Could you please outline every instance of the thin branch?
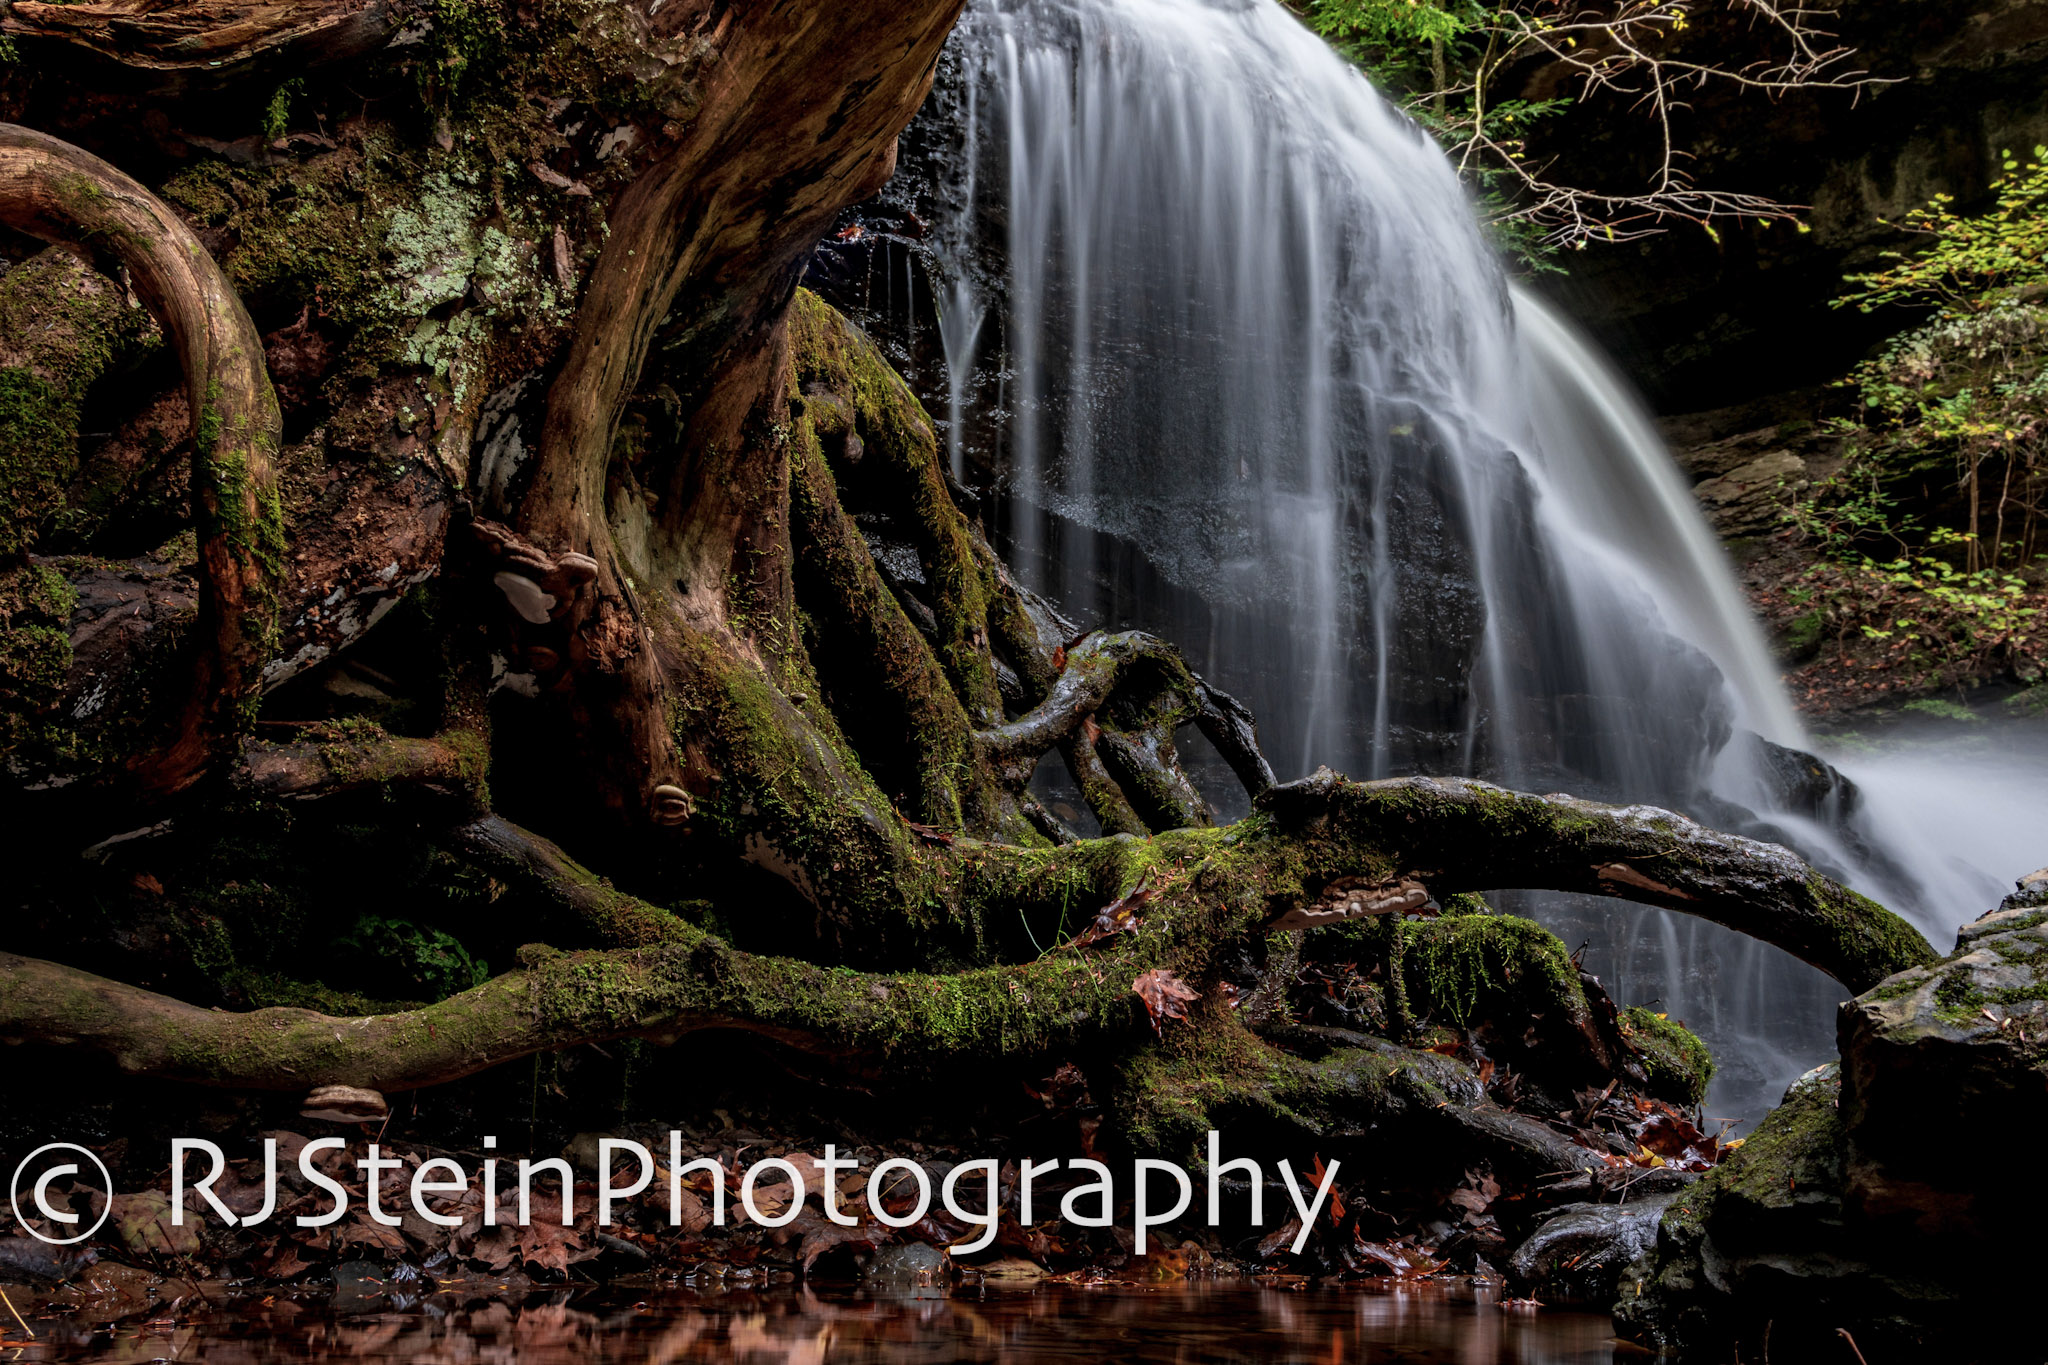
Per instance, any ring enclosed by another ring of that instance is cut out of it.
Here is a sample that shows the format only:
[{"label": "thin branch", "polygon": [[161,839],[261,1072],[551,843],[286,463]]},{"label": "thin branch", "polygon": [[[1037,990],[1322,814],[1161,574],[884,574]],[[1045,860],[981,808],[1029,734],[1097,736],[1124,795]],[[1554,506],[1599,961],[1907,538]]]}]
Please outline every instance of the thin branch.
[{"label": "thin branch", "polygon": [[[1488,46],[1472,80],[1437,95],[1465,95],[1472,103],[1458,151],[1461,173],[1481,160],[1518,181],[1522,200],[1503,220],[1527,222],[1548,229],[1543,239],[1549,246],[1573,246],[1595,237],[1622,242],[1659,232],[1672,219],[1708,226],[1720,219],[1790,220],[1803,208],[1756,195],[1699,189],[1683,169],[1672,114],[1690,106],[1683,93],[1718,84],[1775,98],[1794,91],[1837,90],[1852,94],[1893,82],[1850,65],[1856,52],[1821,25],[1825,12],[1755,0],[1727,0],[1777,45],[1772,54],[1739,67],[1699,61],[1668,53],[1699,7],[1695,0],[1652,0],[1650,4],[1572,7],[1556,20],[1514,6],[1495,9],[1481,28]],[[1655,124],[1659,150],[1645,189],[1631,193],[1601,193],[1557,182],[1530,165],[1520,145],[1486,132],[1487,85],[1494,73],[1534,56],[1562,66],[1578,80],[1581,101],[1603,92],[1630,98]]]}]

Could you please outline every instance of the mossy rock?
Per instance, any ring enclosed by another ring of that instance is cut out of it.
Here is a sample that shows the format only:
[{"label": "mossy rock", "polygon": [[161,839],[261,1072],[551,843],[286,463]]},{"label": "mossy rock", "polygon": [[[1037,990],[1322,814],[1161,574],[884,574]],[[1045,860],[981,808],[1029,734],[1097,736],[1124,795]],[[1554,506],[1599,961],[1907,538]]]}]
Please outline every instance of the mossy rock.
[{"label": "mossy rock", "polygon": [[68,623],[77,595],[62,576],[48,567],[34,565],[0,569],[0,754],[17,755],[27,746],[45,743],[50,739],[50,717],[61,701],[73,657]]},{"label": "mossy rock", "polygon": [[1619,1024],[1623,1038],[1636,1050],[1649,1076],[1648,1093],[1673,1103],[1692,1106],[1702,1102],[1717,1067],[1705,1044],[1681,1024],[1639,1005],[1620,1011]]},{"label": "mossy rock", "polygon": [[2027,1181],[2011,1179],[2001,1164],[1960,1157],[2001,1136],[2033,1134],[2048,1124],[2048,1044],[2048,911],[2024,883],[2010,908],[2001,908],[1962,928],[1956,951],[1936,964],[1898,973],[1843,1007],[1841,1026],[1851,1196],[1857,1213],[1869,1223],[1911,1237],[1995,1239],[2048,1215],[2048,1202]]},{"label": "mossy rock", "polygon": [[1404,922],[1404,979],[1415,1011],[1463,1027],[1486,1017],[1551,1013],[1573,1021],[1584,1017],[1589,1007],[1565,944],[1538,923],[1516,916],[1467,914]]},{"label": "mossy rock", "polygon": [[[1621,1336],[1669,1348],[1718,1350],[1743,1340],[1751,1327],[1769,1320],[1787,1286],[1776,1262],[1797,1256],[1814,1268],[1856,1274],[1863,1268],[1848,1255],[1841,1219],[1840,1067],[1829,1065],[1801,1079],[1749,1137],[1706,1178],[1676,1198],[1662,1216],[1656,1247],[1623,1273],[1615,1316]],[[1755,1280],[1754,1302],[1742,1293]]]},{"label": "mossy rock", "polygon": [[1780,638],[1780,653],[1789,660],[1802,661],[1812,657],[1818,650],[1822,641],[1826,622],[1825,613],[1818,608],[1795,617],[1783,627]]},{"label": "mossy rock", "polygon": [[7,513],[0,525],[0,556],[26,554],[35,548],[43,526],[65,506],[66,488],[77,471],[79,411],[92,385],[111,369],[134,358],[158,339],[157,327],[146,312],[129,304],[118,286],[69,252],[51,248],[0,275],[0,505]]}]

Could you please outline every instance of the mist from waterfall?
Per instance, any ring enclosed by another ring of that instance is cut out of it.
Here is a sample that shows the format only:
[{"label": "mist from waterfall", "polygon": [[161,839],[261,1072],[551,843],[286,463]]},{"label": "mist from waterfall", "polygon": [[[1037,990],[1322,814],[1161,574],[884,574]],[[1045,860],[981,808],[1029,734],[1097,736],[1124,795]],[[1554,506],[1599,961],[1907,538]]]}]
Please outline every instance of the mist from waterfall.
[{"label": "mist from waterfall", "polygon": [[[1452,168],[1433,142],[1273,0],[974,0],[953,39],[960,146],[951,210],[937,225],[953,471],[1001,477],[997,528],[1018,577],[1086,624],[1141,625],[1177,642],[1198,670],[1250,703],[1283,781],[1324,763],[1356,777],[1458,771],[1525,788],[1674,806],[1711,824],[1782,840],[1922,921],[1938,947],[2031,863],[2020,848],[1984,850],[2021,866],[1958,869],[1917,842],[1910,796],[1868,764],[1856,774],[1881,794],[1854,818],[1789,800],[1758,737],[1795,748],[1806,741],[1719,547],[1627,386],[1551,308],[1507,284]],[[1587,962],[1624,1004],[1651,1001],[1704,1034],[1725,1063],[1711,1110],[1753,1119],[1796,1072],[1832,1054],[1834,983],[1782,953],[1697,920],[1587,899],[1520,895],[1510,901],[1565,933],[1593,936]]]}]

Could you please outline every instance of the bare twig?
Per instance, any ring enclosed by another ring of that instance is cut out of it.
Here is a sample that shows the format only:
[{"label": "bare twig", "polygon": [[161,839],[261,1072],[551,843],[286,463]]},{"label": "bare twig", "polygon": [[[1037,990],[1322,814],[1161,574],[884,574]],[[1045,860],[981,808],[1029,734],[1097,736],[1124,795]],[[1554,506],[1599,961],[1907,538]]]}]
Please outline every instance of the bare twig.
[{"label": "bare twig", "polygon": [[0,1289],[0,1302],[4,1302],[10,1313],[25,1333],[31,1340],[35,1339],[35,1334],[6,1293],[4,1289]]},{"label": "bare twig", "polygon": [[[1725,0],[1763,34],[1769,54],[1743,65],[1726,65],[1679,56],[1676,42],[1701,7],[1700,0],[1612,0],[1608,3],[1506,6],[1493,11],[1483,27],[1485,47],[1469,82],[1430,94],[1433,109],[1442,110],[1445,95],[1469,98],[1469,112],[1451,122],[1462,172],[1483,164],[1506,174],[1520,189],[1517,204],[1503,219],[1541,227],[1548,246],[1579,246],[1594,238],[1623,242],[1662,231],[1672,219],[1708,226],[1719,219],[1792,220],[1802,207],[1757,195],[1700,188],[1682,165],[1687,156],[1673,130],[1673,115],[1690,107],[1686,95],[1716,83],[1777,98],[1789,92],[1822,89],[1848,91],[1853,98],[1866,88],[1891,83],[1852,66],[1856,51],[1819,24],[1822,11],[1761,0]],[[1601,93],[1627,97],[1655,123],[1658,152],[1644,188],[1633,192],[1601,192],[1560,182],[1531,162],[1521,143],[1486,131],[1491,80],[1504,69],[1540,57],[1563,66],[1577,79],[1581,101]]]}]

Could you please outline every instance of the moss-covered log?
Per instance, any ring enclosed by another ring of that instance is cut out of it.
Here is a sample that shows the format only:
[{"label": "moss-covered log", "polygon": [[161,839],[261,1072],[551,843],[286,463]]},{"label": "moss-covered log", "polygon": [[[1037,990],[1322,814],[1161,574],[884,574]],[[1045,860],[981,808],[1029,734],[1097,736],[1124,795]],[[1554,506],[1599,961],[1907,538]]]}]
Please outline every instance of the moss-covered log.
[{"label": "moss-covered log", "polygon": [[[1782,879],[1783,851],[1702,830],[1663,812],[1520,796],[1480,784],[1409,780],[1364,784],[1319,779],[1274,789],[1262,813],[1228,831],[1182,830],[1145,842],[1112,840],[1045,851],[959,841],[935,880],[963,905],[1011,908],[1030,937],[1035,918],[1049,934],[1076,890],[1092,899],[1146,883],[1147,912],[1103,954],[1063,948],[1024,962],[937,975],[860,973],[738,952],[718,938],[605,886],[551,846],[499,821],[470,827],[462,837],[494,865],[548,886],[578,927],[636,947],[564,957],[545,952],[524,969],[418,1012],[345,1021],[280,1010],[223,1016],[31,958],[0,958],[0,1036],[86,1046],[141,1074],[257,1088],[335,1083],[402,1089],[450,1079],[541,1049],[624,1036],[669,1037],[704,1027],[742,1027],[803,1044],[902,1060],[1028,1052],[1128,1025],[1135,977],[1162,965],[1201,981],[1217,949],[1343,879],[1414,869],[1446,888],[1472,882],[1586,890],[1586,877],[1609,890],[1741,923],[1762,938],[1811,945],[1815,897],[1833,885],[1817,878]],[[1822,959],[1859,971],[1875,938],[1912,950],[1886,912],[1834,889],[1828,903],[1852,928]],[[1493,845],[1464,871],[1416,865],[1416,855],[1476,837],[1469,820],[1492,821]],[[1648,864],[1657,885],[1597,874],[1631,860]],[[1458,984],[1423,964],[1432,990],[1450,997]]]},{"label": "moss-covered log", "polygon": [[998,1057],[1040,1051],[1130,1021],[1138,1007],[1126,974],[1079,957],[939,976],[863,974],[736,952],[714,936],[678,925],[671,941],[632,950],[570,954],[530,950],[528,966],[423,1009],[347,1020],[284,1007],[234,1014],[200,1008],[55,964],[0,954],[0,1037],[84,1047],[108,1057],[125,1072],[205,1085],[276,1091],[338,1083],[398,1091],[453,1080],[538,1051],[629,1036],[669,1041],[704,1028],[744,1028],[814,1052],[920,1061]]},{"label": "moss-covered log", "polygon": [[1612,807],[1567,796],[1518,794],[1470,780],[1413,778],[1355,785],[1328,774],[1274,790],[1265,805],[1281,821],[1395,848],[1400,866],[1440,893],[1531,886],[1619,898],[1690,913],[1777,945],[1860,993],[1898,970],[1933,962],[1937,956],[1916,929],[1878,904],[1832,881],[1781,846],[1715,832],[1671,812],[1648,806]]}]

